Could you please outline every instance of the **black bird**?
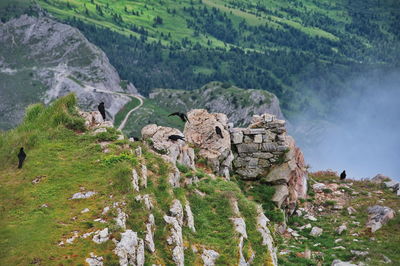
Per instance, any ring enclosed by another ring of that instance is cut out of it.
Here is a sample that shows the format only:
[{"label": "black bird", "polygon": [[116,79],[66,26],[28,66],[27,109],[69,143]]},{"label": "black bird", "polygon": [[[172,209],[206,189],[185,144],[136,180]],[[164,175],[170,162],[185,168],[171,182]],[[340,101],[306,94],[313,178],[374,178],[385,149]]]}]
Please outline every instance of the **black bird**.
[{"label": "black bird", "polygon": [[168,138],[168,139],[173,141],[182,140],[184,141],[184,137],[177,135],[170,135]]},{"label": "black bird", "polygon": [[215,129],[216,134],[220,136],[222,139],[223,137],[222,132],[220,127],[216,126]]},{"label": "black bird", "polygon": [[344,180],[346,178],[346,174],[345,169],[340,175],[340,180]]},{"label": "black bird", "polygon": [[180,118],[183,122],[187,122],[189,121],[187,115],[184,113],[179,112],[175,112],[167,116],[179,116]]},{"label": "black bird", "polygon": [[23,163],[26,158],[26,152],[25,154],[24,149],[25,148],[21,147],[19,152],[17,156],[18,156],[19,161],[18,168],[21,169],[23,165]]},{"label": "black bird", "polygon": [[104,121],[106,118],[106,114],[105,109],[104,102],[102,102],[98,105],[98,109],[101,114],[103,118]]}]

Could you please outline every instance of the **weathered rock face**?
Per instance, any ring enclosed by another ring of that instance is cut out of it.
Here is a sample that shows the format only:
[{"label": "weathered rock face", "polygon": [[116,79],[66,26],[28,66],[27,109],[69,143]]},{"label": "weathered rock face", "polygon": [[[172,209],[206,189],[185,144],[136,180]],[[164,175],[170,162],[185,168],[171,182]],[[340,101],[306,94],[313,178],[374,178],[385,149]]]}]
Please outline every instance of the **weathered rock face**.
[{"label": "weathered rock face", "polygon": [[168,139],[169,136],[174,135],[178,135],[183,136],[182,132],[177,129],[168,127],[157,126],[156,124],[151,124],[144,127],[141,132],[143,140],[149,140],[151,146],[158,152],[167,155],[170,161],[174,164],[177,162],[181,164],[185,165],[193,169],[195,168],[195,157],[194,150],[191,148],[182,140],[173,141]]},{"label": "weathered rock face", "polygon": [[273,115],[267,114],[253,116],[252,122],[248,128],[233,128],[230,130],[234,156],[233,165],[236,173],[240,175],[243,180],[259,180],[264,183],[275,186],[276,192],[272,200],[279,206],[283,205],[293,209],[297,199],[306,197],[307,187],[307,173],[303,155],[301,151],[295,144],[294,139],[286,134],[285,121],[277,119]]},{"label": "weathered rock face", "polygon": [[[206,158],[214,171],[214,172],[229,178],[229,170],[231,167],[233,156],[231,149],[231,141],[227,123],[228,120],[226,114],[216,113],[208,113],[208,111],[203,109],[194,109],[187,114],[190,122],[185,125],[184,133],[187,140],[189,142],[200,148],[199,156]],[[216,133],[216,127],[220,128],[222,133],[222,137]]]},{"label": "weathered rock face", "polygon": [[[130,101],[129,97],[114,92],[136,93],[136,89],[130,84],[125,88],[120,87],[121,79],[103,51],[88,41],[79,30],[46,17],[31,17],[24,15],[16,19],[12,19],[0,27],[0,77],[0,98],[9,100],[0,104],[0,127],[12,127],[20,121],[27,105],[41,101],[48,103],[57,98],[72,92],[76,93],[80,106],[88,110],[96,110],[99,102],[104,101],[108,114],[112,117],[121,109],[124,104]],[[18,48],[18,54],[12,51]]]},{"label": "weathered rock face", "polygon": [[378,230],[391,219],[393,219],[395,215],[395,212],[391,208],[384,206],[374,205],[376,206],[369,207],[367,211],[368,211],[369,216],[368,217],[368,221],[366,227],[370,229],[372,233],[373,233]]}]

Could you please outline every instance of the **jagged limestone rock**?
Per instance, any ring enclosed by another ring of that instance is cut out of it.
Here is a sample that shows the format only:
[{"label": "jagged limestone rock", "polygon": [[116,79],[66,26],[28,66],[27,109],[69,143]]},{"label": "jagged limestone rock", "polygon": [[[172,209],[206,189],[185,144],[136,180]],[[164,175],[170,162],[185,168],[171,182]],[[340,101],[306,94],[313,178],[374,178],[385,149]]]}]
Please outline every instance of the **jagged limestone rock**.
[{"label": "jagged limestone rock", "polygon": [[178,135],[182,136],[184,134],[177,129],[168,127],[158,126],[155,124],[151,124],[144,127],[141,132],[143,140],[148,140],[151,144],[152,148],[158,152],[164,154],[169,157],[170,161],[174,164],[179,163],[184,165],[192,169],[195,169],[195,157],[194,150],[190,147],[182,140],[173,141],[168,139],[169,136],[174,135]]},{"label": "jagged limestone rock", "polygon": [[152,201],[149,194],[144,194],[146,195],[139,195],[135,197],[135,200],[139,202],[142,202],[143,201],[147,210],[151,210],[153,207]]},{"label": "jagged limestone rock", "polygon": [[185,205],[186,216],[186,220],[187,226],[193,231],[191,232],[196,232],[195,226],[194,223],[194,219],[193,214],[191,210],[190,206],[187,202]]},{"label": "jagged limestone rock", "polygon": [[391,219],[393,219],[395,215],[395,214],[394,210],[390,208],[385,206],[375,205],[376,206],[369,207],[367,210],[369,215],[366,227],[370,229],[372,233],[373,233],[378,230]]},{"label": "jagged limestone rock", "polygon": [[91,197],[95,195],[97,193],[93,191],[88,191],[86,192],[79,192],[74,194],[71,198],[72,199],[86,199]]},{"label": "jagged limestone rock", "polygon": [[173,172],[169,173],[169,176],[168,181],[171,185],[171,186],[175,188],[180,187],[180,174],[179,170],[175,167],[173,170]]},{"label": "jagged limestone rock", "polygon": [[117,208],[117,217],[115,218],[114,219],[117,225],[120,227],[125,230],[126,228],[126,220],[128,217],[128,215],[119,208]]},{"label": "jagged limestone rock", "polygon": [[260,205],[257,208],[258,217],[257,215],[257,229],[260,233],[263,239],[262,244],[263,245],[268,247],[268,250],[271,257],[272,265],[274,266],[278,265],[277,258],[276,250],[271,233],[268,227],[267,226],[267,222],[268,224],[269,220],[265,215]]},{"label": "jagged limestone rock", "polygon": [[179,200],[175,199],[174,201],[173,199],[172,207],[171,205],[170,212],[171,216],[175,217],[179,223],[180,227],[181,226],[183,225],[183,221],[184,215],[183,208],[181,203]]},{"label": "jagged limestone rock", "polygon": [[171,231],[170,235],[167,239],[167,243],[174,246],[172,252],[172,258],[176,265],[183,266],[184,264],[184,250],[183,243],[182,230],[181,226],[176,218],[174,217],[169,216],[165,215],[164,219],[166,223],[171,225]]},{"label": "jagged limestone rock", "polygon": [[138,192],[139,192],[139,177],[137,171],[134,169],[132,169],[132,185],[134,190]]},{"label": "jagged limestone rock", "polygon": [[275,190],[275,193],[272,198],[272,201],[280,208],[289,195],[289,191],[287,185],[285,184],[281,185],[278,185],[274,186]]},{"label": "jagged limestone rock", "polygon": [[215,264],[215,262],[218,258],[220,256],[219,253],[213,250],[209,249],[203,249],[203,253],[202,253],[201,257],[203,261],[203,265],[206,266],[214,266]]},{"label": "jagged limestone rock", "polygon": [[103,257],[99,256],[96,256],[92,251],[90,254],[90,257],[85,260],[89,265],[90,266],[103,266]]},{"label": "jagged limestone rock", "polygon": [[141,175],[142,173],[141,177],[140,182],[141,180],[140,184],[143,188],[147,188],[147,166],[144,164],[142,164],[141,167]]},{"label": "jagged limestone rock", "polygon": [[355,264],[353,264],[349,262],[344,262],[340,260],[337,259],[333,261],[331,265],[332,266],[358,266]]},{"label": "jagged limestone rock", "polygon": [[150,214],[148,220],[146,224],[146,229],[145,242],[148,250],[152,253],[156,252],[155,251],[154,234],[154,230],[155,222],[153,214]]},{"label": "jagged limestone rock", "polygon": [[246,224],[243,218],[231,218],[232,221],[235,227],[235,231],[239,233],[240,235],[246,239],[247,239]]},{"label": "jagged limestone rock", "polygon": [[140,266],[144,265],[145,260],[144,253],[144,243],[142,239],[138,238],[137,233],[131,230],[127,230],[123,233],[121,233],[121,239],[116,245],[116,249],[115,247],[114,252],[119,258],[119,262],[121,266],[135,265]]},{"label": "jagged limestone rock", "polygon": [[99,244],[105,242],[109,239],[109,233],[108,228],[104,228],[103,230],[96,231],[94,236],[92,240],[96,243]]},{"label": "jagged limestone rock", "polygon": [[[208,113],[208,111],[204,109],[194,109],[187,113],[190,123],[185,124],[184,134],[188,142],[191,143],[200,149],[199,154],[200,157],[207,159],[209,164],[215,173],[226,176],[226,178],[229,178],[229,169],[231,169],[233,157],[231,150],[231,138],[228,130],[227,119],[226,115],[219,113]],[[220,127],[223,138],[220,137],[216,132],[216,127]]]}]

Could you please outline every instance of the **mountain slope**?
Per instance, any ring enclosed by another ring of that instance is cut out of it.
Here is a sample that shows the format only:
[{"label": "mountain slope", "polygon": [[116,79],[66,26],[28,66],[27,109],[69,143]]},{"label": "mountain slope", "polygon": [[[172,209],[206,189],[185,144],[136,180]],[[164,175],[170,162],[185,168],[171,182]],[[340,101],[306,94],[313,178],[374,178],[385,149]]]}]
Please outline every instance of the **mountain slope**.
[{"label": "mountain slope", "polygon": [[0,85],[0,95],[2,99],[8,99],[0,104],[0,128],[10,128],[20,122],[26,106],[40,100],[47,104],[53,100],[70,92],[77,93],[80,106],[91,109],[95,108],[100,101],[106,102],[108,112],[113,117],[126,102],[131,99],[121,94],[111,94],[116,92],[123,93],[136,93],[135,87],[125,82],[124,85],[115,69],[110,64],[104,52],[92,44],[77,30],[69,26],[44,17],[35,18],[24,15],[16,19],[12,19],[0,27],[0,77],[2,81]]},{"label": "mountain slope", "polygon": [[388,0],[351,1],[341,0],[317,2],[305,0],[297,1],[207,1],[124,1],[112,2],[99,0],[83,2],[77,1],[39,1],[40,5],[60,19],[79,28],[93,42],[104,50],[123,78],[133,82],[145,96],[155,88],[186,89],[198,88],[211,81],[229,82],[243,88],[263,89],[273,92],[281,101],[285,115],[289,117],[308,108],[321,117],[333,107],[325,103],[349,92],[344,81],[363,75],[370,69],[398,67],[399,36],[397,26],[400,18],[398,1]]},{"label": "mountain slope", "polygon": [[188,91],[182,90],[158,89],[150,94],[143,107],[133,113],[129,119],[127,125],[123,131],[129,135],[140,136],[140,129],[147,124],[152,123],[165,126],[172,126],[183,130],[183,124],[178,117],[168,117],[168,115],[174,112],[186,112],[192,109],[200,108],[201,109],[206,109],[211,112],[226,114],[229,118],[229,122],[233,123],[236,126],[245,126],[249,123],[253,114],[258,114],[269,113],[275,115],[280,119],[284,119],[279,105],[279,101],[276,96],[269,92],[264,90],[242,89],[231,85],[227,83],[215,82],[211,82],[198,89]]},{"label": "mountain slope", "polygon": [[[2,237],[0,241],[0,265],[25,265],[30,264],[57,265],[64,264],[83,265],[92,252],[103,259],[104,265],[119,265],[119,258],[114,253],[117,241],[121,241],[122,233],[127,230],[136,231],[140,239],[145,239],[149,214],[153,214],[154,222],[152,229],[155,247],[154,254],[146,248],[143,253],[146,264],[173,265],[175,258],[174,246],[169,239],[171,227],[167,221],[174,218],[173,206],[178,202],[185,207],[185,224],[179,226],[179,231],[183,234],[184,258],[185,265],[202,264],[202,254],[205,249],[218,252],[217,264],[230,265],[237,264],[239,239],[230,219],[235,216],[231,201],[236,200],[247,226],[248,237],[244,242],[245,259],[255,251],[254,263],[258,264],[271,263],[271,255],[263,244],[261,235],[257,230],[257,205],[245,197],[236,183],[212,175],[206,168],[199,168],[195,171],[181,168],[187,179],[194,174],[202,178],[198,183],[186,187],[174,188],[168,182],[168,175],[172,170],[170,165],[140,142],[131,143],[125,140],[116,140],[119,133],[112,128],[97,134],[91,130],[83,133],[84,121],[76,112],[74,96],[70,95],[56,101],[46,108],[42,104],[29,107],[24,122],[15,129],[0,135],[0,156],[2,163],[0,170],[0,195],[1,199],[0,230]],[[15,153],[20,145],[25,147],[27,159],[22,170],[17,170]],[[186,224],[188,205],[194,218],[195,233]],[[95,233],[108,227],[107,239],[95,238]],[[148,196],[152,208],[148,208],[136,196]],[[74,194],[92,192],[96,193],[85,198],[72,199]],[[140,191],[133,184],[134,172],[140,176]],[[104,144],[108,144],[107,153],[102,153]],[[104,242],[97,245],[92,239]],[[147,188],[143,183],[145,172]]]}]

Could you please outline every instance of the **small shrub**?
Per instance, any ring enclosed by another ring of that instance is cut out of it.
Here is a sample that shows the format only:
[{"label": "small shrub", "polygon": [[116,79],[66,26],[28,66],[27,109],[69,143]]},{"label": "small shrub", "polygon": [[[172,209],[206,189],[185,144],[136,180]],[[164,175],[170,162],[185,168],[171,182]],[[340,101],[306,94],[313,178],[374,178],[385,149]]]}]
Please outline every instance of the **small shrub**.
[{"label": "small shrub", "polygon": [[178,163],[176,163],[176,165],[178,169],[181,173],[187,173],[189,172],[189,168],[186,166],[182,164]]},{"label": "small shrub", "polygon": [[336,203],[336,201],[332,200],[329,200],[325,201],[324,205],[327,206],[334,206]]},{"label": "small shrub", "polygon": [[116,129],[114,128],[107,128],[107,130],[106,132],[102,132],[95,135],[95,138],[100,141],[113,141],[118,139],[118,133]]},{"label": "small shrub", "polygon": [[139,164],[138,163],[136,156],[135,158],[134,155],[125,153],[123,153],[119,155],[110,155],[104,158],[103,160],[103,164],[107,166],[110,166],[123,161],[127,161],[131,163],[131,164],[135,166]]},{"label": "small shrub", "polygon": [[326,188],[322,190],[323,192],[329,194],[333,192],[331,189],[327,188]]}]

